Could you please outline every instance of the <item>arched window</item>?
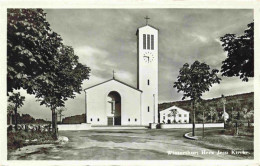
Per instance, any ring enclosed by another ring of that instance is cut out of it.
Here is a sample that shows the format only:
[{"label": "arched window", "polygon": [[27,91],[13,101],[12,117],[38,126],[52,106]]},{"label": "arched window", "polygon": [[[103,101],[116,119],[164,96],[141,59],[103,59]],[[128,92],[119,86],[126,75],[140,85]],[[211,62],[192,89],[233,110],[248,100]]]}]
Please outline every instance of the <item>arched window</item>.
[{"label": "arched window", "polygon": [[147,81],[147,85],[151,85],[150,84],[149,78]]},{"label": "arched window", "polygon": [[92,121],[92,118],[89,120]]},{"label": "arched window", "polygon": [[137,121],[137,118],[135,118],[135,121]]},{"label": "arched window", "polygon": [[150,112],[150,107],[148,105],[148,112]]},{"label": "arched window", "polygon": [[99,121],[99,118],[97,118],[97,121]]},{"label": "arched window", "polygon": [[130,118],[128,120],[130,123]]}]

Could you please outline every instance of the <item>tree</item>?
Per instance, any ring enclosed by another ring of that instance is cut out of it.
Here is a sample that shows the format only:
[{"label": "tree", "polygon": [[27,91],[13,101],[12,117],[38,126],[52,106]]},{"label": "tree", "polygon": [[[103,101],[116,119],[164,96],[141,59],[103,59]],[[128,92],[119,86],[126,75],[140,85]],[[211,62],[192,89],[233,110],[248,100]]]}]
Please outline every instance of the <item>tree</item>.
[{"label": "tree", "polygon": [[239,76],[242,81],[248,81],[249,76],[250,77],[254,77],[254,22],[248,24],[248,28],[244,31],[244,34],[240,36],[236,36],[235,34],[227,34],[220,38],[220,40],[223,44],[222,45],[224,49],[227,53],[227,59],[225,59],[222,63],[221,71],[223,76],[231,77],[235,76]]},{"label": "tree", "polygon": [[65,101],[71,98],[75,98],[76,93],[80,93],[82,91],[82,87],[81,87],[83,80],[88,79],[90,70],[88,67],[78,62],[78,56],[74,54],[73,48],[68,46],[62,46],[58,52],[55,52],[55,61],[52,61],[49,66],[50,70],[49,72],[42,75],[38,77],[37,82],[40,87],[44,87],[35,90],[36,97],[42,106],[44,105],[52,110],[52,124],[54,136],[57,137],[57,116],[56,109],[59,107],[65,107]]},{"label": "tree", "polygon": [[78,62],[78,56],[75,55],[72,47],[66,46],[62,43],[62,38],[56,33],[52,31],[49,24],[46,20],[46,13],[41,9],[9,9],[8,12],[8,70],[7,78],[8,82],[8,92],[11,92],[15,89],[23,88],[30,94],[34,94],[41,105],[44,105],[51,108],[52,114],[52,124],[54,135],[57,138],[57,116],[55,111],[57,107],[63,107],[65,101],[69,98],[74,98],[76,93],[80,93],[81,89],[82,81],[89,78],[90,69],[86,66]]},{"label": "tree", "polygon": [[[38,88],[34,82],[35,78],[49,71],[49,62],[54,59],[54,54],[51,52],[58,47],[59,47],[61,39],[56,34],[51,31],[49,23],[46,20],[46,15],[42,9],[8,9],[7,12],[7,78],[7,92],[11,92],[15,89],[23,88],[30,94],[34,94],[34,89]],[[55,40],[60,42],[53,43],[53,38],[57,38]]]},{"label": "tree", "polygon": [[62,122],[61,119],[62,116],[65,116],[61,113],[63,112],[67,109],[63,107],[62,108],[58,108],[57,110],[57,114],[59,117],[59,121]]},{"label": "tree", "polygon": [[173,109],[169,110],[171,111],[171,116],[175,117],[174,118],[174,121],[172,122],[176,123],[176,116],[178,112],[177,113],[177,109]]},{"label": "tree", "polygon": [[182,100],[183,100],[187,97],[191,99],[193,108],[193,124],[192,135],[195,136],[195,104],[202,99],[201,98],[201,97],[204,92],[209,91],[209,88],[215,83],[220,83],[221,79],[217,76],[218,70],[213,68],[210,72],[210,66],[204,63],[200,63],[199,61],[195,61],[190,67],[188,63],[184,64],[182,68],[180,69],[178,77],[176,82],[174,82],[174,88],[177,88],[178,92],[178,93],[182,91],[183,92],[183,96]]},{"label": "tree", "polygon": [[212,106],[210,106],[208,111],[208,115],[210,118],[211,124],[213,121],[213,117],[216,113],[217,114],[216,108]]},{"label": "tree", "polygon": [[18,128],[17,127],[18,122],[17,115],[17,109],[21,107],[24,103],[23,103],[25,99],[25,97],[20,95],[20,92],[16,93],[14,93],[10,96],[9,97],[8,102],[10,102],[14,104],[15,120],[15,130],[17,131]]}]

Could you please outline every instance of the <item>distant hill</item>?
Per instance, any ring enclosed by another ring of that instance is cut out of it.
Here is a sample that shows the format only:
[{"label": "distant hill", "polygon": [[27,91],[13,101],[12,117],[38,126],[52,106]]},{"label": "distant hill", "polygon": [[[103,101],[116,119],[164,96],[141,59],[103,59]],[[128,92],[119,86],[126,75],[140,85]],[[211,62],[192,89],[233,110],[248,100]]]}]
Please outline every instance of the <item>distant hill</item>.
[{"label": "distant hill", "polygon": [[[52,122],[42,119],[36,119],[30,115],[29,114],[25,114],[19,115],[21,114],[17,113],[17,118],[18,124],[48,124]],[[9,114],[7,114],[7,124],[10,124],[12,120],[12,124],[13,123],[15,122],[15,118],[13,114],[12,116]]]},{"label": "distant hill", "polygon": [[[182,101],[177,101],[164,103],[160,103],[158,106],[159,111],[170,107],[174,105],[189,111],[191,111],[191,101],[189,100],[186,100]],[[254,96],[254,92],[249,93],[239,94],[228,96],[226,96],[226,98],[227,104],[236,100],[242,103],[245,103],[246,105],[245,101],[250,100],[252,100],[253,102]],[[63,124],[76,124],[85,123],[86,121],[86,114],[81,114],[83,115],[77,115],[64,118],[62,121]],[[207,99],[206,101],[210,103],[208,104],[212,104],[217,106],[217,103],[220,102],[221,97],[217,97],[219,98]],[[216,109],[219,111],[222,111],[223,109],[224,108],[220,107]]]},{"label": "distant hill", "polygon": [[63,124],[79,124],[87,122],[86,121],[86,114],[81,114],[83,115],[78,115],[67,117],[65,117],[62,121]]},{"label": "distant hill", "polygon": [[[159,111],[163,110],[170,107],[174,105],[182,108],[186,110],[191,111],[191,101],[189,100],[186,100],[182,101],[177,101],[164,103],[160,103],[158,106]],[[236,100],[242,103],[244,103],[248,100],[254,100],[254,92],[249,93],[239,94],[229,96],[225,96],[227,103],[230,103]],[[220,103],[221,97],[216,98],[204,100],[210,104],[215,104],[216,106],[219,101]],[[222,108],[221,109],[222,111]]]}]

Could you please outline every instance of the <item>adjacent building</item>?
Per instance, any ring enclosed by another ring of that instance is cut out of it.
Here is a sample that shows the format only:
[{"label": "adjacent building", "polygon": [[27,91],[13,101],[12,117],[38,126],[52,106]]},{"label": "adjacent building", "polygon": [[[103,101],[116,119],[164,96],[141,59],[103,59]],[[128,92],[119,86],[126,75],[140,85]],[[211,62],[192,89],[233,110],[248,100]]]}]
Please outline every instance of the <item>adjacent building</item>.
[{"label": "adjacent building", "polygon": [[166,109],[160,111],[160,123],[168,124],[175,123],[189,123],[189,116],[190,112],[187,112],[189,111],[183,109],[176,106],[171,106],[173,107],[170,107]]}]

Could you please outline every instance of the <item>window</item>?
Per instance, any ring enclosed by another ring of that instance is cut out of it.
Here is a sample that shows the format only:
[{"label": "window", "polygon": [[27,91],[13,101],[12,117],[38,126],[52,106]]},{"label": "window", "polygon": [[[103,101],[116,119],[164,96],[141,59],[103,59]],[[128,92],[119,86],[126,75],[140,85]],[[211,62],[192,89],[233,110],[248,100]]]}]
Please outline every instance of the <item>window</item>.
[{"label": "window", "polygon": [[143,34],[143,49],[146,49],[146,36],[147,35]]},{"label": "window", "polygon": [[130,118],[128,120],[130,123]]},{"label": "window", "polygon": [[150,35],[147,35],[147,49],[150,49]]},{"label": "window", "polygon": [[181,117],[181,114],[179,114],[179,117]]},{"label": "window", "polygon": [[137,121],[136,117],[135,120],[136,121]]},{"label": "window", "polygon": [[185,123],[187,123],[187,120],[184,120]]},{"label": "window", "polygon": [[147,83],[149,86],[150,84],[150,82],[148,78]]},{"label": "window", "polygon": [[151,50],[154,50],[154,35],[151,35]]},{"label": "window", "polygon": [[99,121],[99,118],[97,118],[97,121]]},{"label": "window", "polygon": [[181,120],[177,121],[180,123],[181,123]]},{"label": "window", "polygon": [[148,107],[148,113],[150,110],[149,105]]},{"label": "window", "polygon": [[184,117],[187,117],[187,114],[184,114]]},{"label": "window", "polygon": [[164,121],[165,120],[165,116],[163,116]]},{"label": "window", "polygon": [[89,120],[92,121],[92,118]]}]

